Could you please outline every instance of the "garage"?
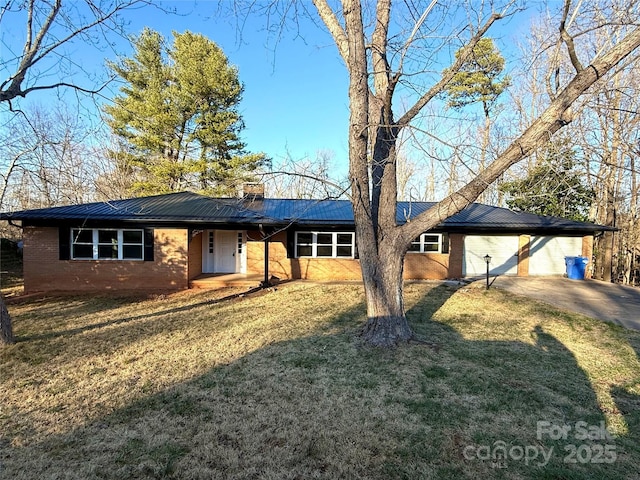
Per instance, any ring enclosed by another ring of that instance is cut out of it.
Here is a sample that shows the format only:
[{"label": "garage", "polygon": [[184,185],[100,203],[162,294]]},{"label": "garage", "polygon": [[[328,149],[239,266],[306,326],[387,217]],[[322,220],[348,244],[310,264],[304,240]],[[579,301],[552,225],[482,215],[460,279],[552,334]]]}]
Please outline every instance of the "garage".
[{"label": "garage", "polygon": [[492,257],[490,265],[490,274],[495,275],[517,275],[519,238],[518,236],[486,235],[467,235],[464,240],[463,259],[463,276],[470,277],[482,275],[486,275],[486,264],[484,258],[487,254]]},{"label": "garage", "polygon": [[532,236],[530,241],[529,260],[529,275],[561,275],[566,272],[565,261],[566,256],[582,256],[582,237],[537,236]]}]

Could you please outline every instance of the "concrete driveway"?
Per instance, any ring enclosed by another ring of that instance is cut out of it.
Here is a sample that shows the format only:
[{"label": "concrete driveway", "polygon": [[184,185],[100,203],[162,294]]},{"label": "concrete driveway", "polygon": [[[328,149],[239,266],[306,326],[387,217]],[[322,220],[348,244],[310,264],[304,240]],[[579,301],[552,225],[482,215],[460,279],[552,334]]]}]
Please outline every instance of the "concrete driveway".
[{"label": "concrete driveway", "polygon": [[640,330],[640,288],[625,286],[593,280],[572,280],[561,277],[516,277],[500,276],[492,280],[492,288],[500,288],[513,293],[529,297],[552,305],[558,308],[579,313],[590,317],[607,321],[620,325],[630,329]]}]

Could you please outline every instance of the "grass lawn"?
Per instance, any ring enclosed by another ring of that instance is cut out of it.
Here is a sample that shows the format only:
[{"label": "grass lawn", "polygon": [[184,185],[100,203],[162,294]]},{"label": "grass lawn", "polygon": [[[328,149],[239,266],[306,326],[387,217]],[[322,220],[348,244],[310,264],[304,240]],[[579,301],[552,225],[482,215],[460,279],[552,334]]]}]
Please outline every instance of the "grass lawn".
[{"label": "grass lawn", "polygon": [[365,318],[362,289],[356,285],[313,285],[294,283],[261,295],[218,303],[214,300],[233,291],[193,291],[149,298],[80,296],[33,299],[10,305],[18,344],[1,349],[0,478],[17,479],[526,479],[639,479],[640,463],[640,334],[568,313],[499,291],[465,287],[459,290],[434,283],[406,285],[406,302],[409,319],[420,337],[431,342],[383,351],[360,346],[356,335]]}]

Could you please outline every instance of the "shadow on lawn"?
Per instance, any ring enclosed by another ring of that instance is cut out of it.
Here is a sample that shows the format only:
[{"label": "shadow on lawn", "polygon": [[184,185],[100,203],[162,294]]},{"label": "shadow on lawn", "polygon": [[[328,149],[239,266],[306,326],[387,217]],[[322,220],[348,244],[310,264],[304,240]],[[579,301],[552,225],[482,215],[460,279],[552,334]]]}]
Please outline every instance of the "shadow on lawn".
[{"label": "shadow on lawn", "polygon": [[[16,342],[23,342],[52,339],[58,337],[67,337],[107,327],[125,324],[136,321],[150,319],[167,315],[182,313],[187,313],[194,309],[205,306],[212,306],[224,302],[253,297],[257,295],[266,293],[272,290],[258,287],[238,293],[236,293],[219,298],[209,299],[179,307],[174,307],[143,314],[133,315],[125,317],[87,325],[81,327],[57,331],[34,335],[23,335],[16,338]],[[87,301],[86,297],[69,297],[82,303],[74,308],[76,314],[80,313],[87,315],[94,313],[104,313],[105,307],[94,301]],[[138,300],[142,297],[106,297],[108,301],[107,309],[116,309],[121,307],[134,300]]]},{"label": "shadow on lawn", "polygon": [[[628,426],[629,435],[636,444],[640,444],[640,395],[631,391],[634,388],[636,392],[640,391],[640,371],[638,375],[635,379],[635,384],[613,388],[610,393],[616,404],[620,412],[624,417]],[[640,359],[640,336],[635,332],[629,331],[626,336],[638,359]]]},{"label": "shadow on lawn", "polygon": [[[15,448],[2,459],[8,478],[37,478],[43,476],[74,478],[328,478],[498,478],[623,478],[630,473],[628,462],[611,465],[565,463],[564,443],[537,435],[537,421],[563,426],[583,421],[596,426],[603,418],[591,385],[570,351],[538,325],[531,333],[535,345],[517,341],[468,341],[453,327],[430,318],[456,292],[448,287],[435,287],[424,297],[408,303],[408,317],[418,334],[441,345],[439,352],[418,345],[389,351],[361,347],[354,339],[364,317],[363,303],[341,313],[305,337],[269,344],[228,364],[215,367],[203,375],[141,399],[77,429],[35,444]],[[479,457],[482,447],[492,448],[499,441],[510,447],[554,447],[556,453],[545,467],[510,457]]]}]

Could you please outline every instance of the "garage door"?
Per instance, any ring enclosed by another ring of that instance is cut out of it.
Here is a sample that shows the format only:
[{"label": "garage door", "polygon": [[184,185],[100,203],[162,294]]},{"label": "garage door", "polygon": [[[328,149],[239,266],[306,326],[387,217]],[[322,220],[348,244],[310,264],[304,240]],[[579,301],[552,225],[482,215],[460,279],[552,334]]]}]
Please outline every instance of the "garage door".
[{"label": "garage door", "polygon": [[484,258],[487,254],[491,256],[490,271],[491,275],[499,275],[504,274],[516,276],[517,272],[519,236],[476,236],[470,235],[465,237],[463,255],[463,275],[468,277],[482,275],[486,275],[486,264]]},{"label": "garage door", "polygon": [[582,237],[532,236],[530,241],[529,264],[529,275],[561,275],[566,272],[565,261],[566,256],[582,256]]}]

